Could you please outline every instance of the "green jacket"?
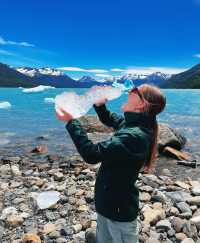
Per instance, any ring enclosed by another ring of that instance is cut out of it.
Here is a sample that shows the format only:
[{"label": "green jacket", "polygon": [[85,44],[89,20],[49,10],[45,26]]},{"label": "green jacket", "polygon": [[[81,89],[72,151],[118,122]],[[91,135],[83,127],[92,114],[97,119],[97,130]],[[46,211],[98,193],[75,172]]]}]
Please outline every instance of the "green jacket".
[{"label": "green jacket", "polygon": [[134,220],[138,216],[139,202],[139,192],[137,187],[135,184],[140,170],[149,157],[152,134],[152,126],[153,122],[147,114],[148,113],[125,112],[124,116],[108,111],[105,105],[98,107],[94,106],[96,111],[101,122],[108,126],[113,127],[115,131],[114,135],[108,140],[94,144],[88,137],[85,131],[80,124],[79,120],[75,119],[71,120],[66,126],[67,129],[78,151],[85,161],[90,164],[101,162],[96,181],[95,190],[95,201],[96,211],[102,215],[112,220],[126,222]]}]

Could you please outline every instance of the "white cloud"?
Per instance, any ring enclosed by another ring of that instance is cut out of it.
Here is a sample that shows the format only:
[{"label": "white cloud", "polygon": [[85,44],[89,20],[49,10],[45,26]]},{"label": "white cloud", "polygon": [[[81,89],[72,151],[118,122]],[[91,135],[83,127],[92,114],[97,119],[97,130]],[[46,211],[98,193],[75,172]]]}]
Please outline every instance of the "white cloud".
[{"label": "white cloud", "polygon": [[124,69],[117,68],[114,68],[110,69],[110,71],[115,72],[124,72],[126,70]]},{"label": "white cloud", "polygon": [[112,75],[106,74],[95,74],[96,77],[109,78],[114,77]]},{"label": "white cloud", "polygon": [[194,57],[200,58],[200,54],[195,54]]},{"label": "white cloud", "polygon": [[18,42],[6,40],[4,38],[0,36],[0,45],[14,45],[28,47],[34,47],[34,45],[27,42]]},{"label": "white cloud", "polygon": [[188,69],[182,68],[166,67],[133,67],[131,68],[127,68],[124,73],[129,74],[142,74],[147,75],[157,72],[161,72],[167,74],[176,74],[184,71]]},{"label": "white cloud", "polygon": [[15,56],[15,54],[6,50],[0,49],[0,54],[2,55],[11,56]]},{"label": "white cloud", "polygon": [[81,72],[98,73],[106,73],[109,71],[102,69],[85,69],[78,67],[59,67],[61,68],[57,68],[57,69],[65,71]]}]

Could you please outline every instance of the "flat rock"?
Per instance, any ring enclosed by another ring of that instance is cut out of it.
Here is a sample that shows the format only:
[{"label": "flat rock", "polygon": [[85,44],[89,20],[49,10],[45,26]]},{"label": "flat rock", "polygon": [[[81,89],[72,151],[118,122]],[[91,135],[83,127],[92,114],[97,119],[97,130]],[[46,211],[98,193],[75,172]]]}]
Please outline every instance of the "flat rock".
[{"label": "flat rock", "polygon": [[165,219],[163,220],[159,220],[161,221],[157,222],[156,227],[156,229],[160,229],[164,231],[167,231],[171,229],[171,224],[169,220]]},{"label": "flat rock", "polygon": [[187,238],[185,239],[180,243],[195,243],[193,239],[189,238]]},{"label": "flat rock", "polygon": [[174,203],[185,202],[191,199],[193,197],[190,194],[190,193],[182,191],[175,191],[173,192],[167,192],[164,194],[174,202]]},{"label": "flat rock", "polygon": [[187,202],[192,205],[195,205],[200,206],[200,196],[196,196],[194,197],[193,197],[189,199],[187,199]]}]

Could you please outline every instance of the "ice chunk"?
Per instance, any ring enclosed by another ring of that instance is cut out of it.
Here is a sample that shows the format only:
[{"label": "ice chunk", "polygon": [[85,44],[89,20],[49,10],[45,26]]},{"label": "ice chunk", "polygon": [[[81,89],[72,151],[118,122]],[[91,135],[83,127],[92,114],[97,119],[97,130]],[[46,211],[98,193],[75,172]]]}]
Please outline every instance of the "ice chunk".
[{"label": "ice chunk", "polygon": [[45,98],[44,101],[46,103],[55,103],[55,99],[53,98]]},{"label": "ice chunk", "polygon": [[86,93],[87,99],[93,104],[99,101],[100,100],[104,99],[111,100],[115,99],[121,96],[122,92],[122,89],[117,87],[107,86],[94,86]]},{"label": "ice chunk", "polygon": [[5,101],[6,102],[0,102],[0,109],[7,109],[11,108],[11,104],[10,103]]},{"label": "ice chunk", "polygon": [[74,92],[65,92],[61,94],[56,96],[55,101],[55,108],[58,112],[59,109],[61,109],[71,114],[74,118],[78,118],[86,114],[89,110],[91,106],[91,102],[89,101],[85,95],[79,95]]},{"label": "ice chunk", "polygon": [[106,99],[111,100],[119,97],[122,93],[121,89],[109,86],[93,86],[88,92],[83,95],[79,95],[74,92],[66,92],[56,96],[55,101],[55,109],[58,111],[60,108],[65,111],[71,114],[74,118],[78,118],[87,113],[94,103],[96,103],[102,99]]},{"label": "ice chunk", "polygon": [[51,86],[47,86],[39,85],[39,86],[32,88],[28,88],[21,90],[25,93],[29,93],[42,92],[49,89],[53,89],[55,88]]},{"label": "ice chunk", "polygon": [[47,192],[43,192],[38,195],[36,199],[38,207],[41,209],[46,209],[56,204],[60,199],[60,193],[56,191],[45,191]]},{"label": "ice chunk", "polygon": [[78,118],[87,113],[92,106],[93,104],[97,103],[103,99],[112,100],[117,98],[121,96],[123,92],[132,89],[134,86],[132,81],[130,80],[126,80],[123,84],[115,82],[114,81],[113,86],[94,86],[90,89],[83,95],[79,95],[74,92],[66,92],[56,96],[55,101],[55,108],[59,113],[59,109],[61,109],[71,114],[74,118]]}]

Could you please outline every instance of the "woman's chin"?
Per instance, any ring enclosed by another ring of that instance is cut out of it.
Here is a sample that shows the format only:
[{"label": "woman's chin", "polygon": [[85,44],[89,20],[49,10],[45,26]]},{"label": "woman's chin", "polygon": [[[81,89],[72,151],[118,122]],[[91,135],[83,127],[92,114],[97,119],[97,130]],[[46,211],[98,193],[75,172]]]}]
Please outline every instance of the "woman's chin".
[{"label": "woman's chin", "polygon": [[125,112],[125,105],[122,105],[121,108],[122,111]]}]

